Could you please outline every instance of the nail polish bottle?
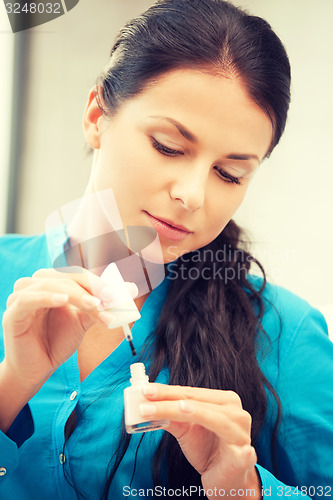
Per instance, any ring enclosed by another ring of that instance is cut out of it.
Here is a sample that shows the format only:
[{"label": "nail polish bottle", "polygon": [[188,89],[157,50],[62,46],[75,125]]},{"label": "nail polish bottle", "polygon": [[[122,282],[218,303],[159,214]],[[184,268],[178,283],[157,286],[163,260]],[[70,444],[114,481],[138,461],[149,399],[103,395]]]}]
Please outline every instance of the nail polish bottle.
[{"label": "nail polish bottle", "polygon": [[145,367],[143,363],[134,363],[130,365],[131,377],[130,379],[131,385],[124,390],[125,418],[126,431],[130,434],[156,430],[169,424],[169,420],[148,420],[141,416],[139,409],[139,404],[150,402],[150,401],[146,399],[142,391],[143,386],[149,383],[149,378],[145,372]]}]

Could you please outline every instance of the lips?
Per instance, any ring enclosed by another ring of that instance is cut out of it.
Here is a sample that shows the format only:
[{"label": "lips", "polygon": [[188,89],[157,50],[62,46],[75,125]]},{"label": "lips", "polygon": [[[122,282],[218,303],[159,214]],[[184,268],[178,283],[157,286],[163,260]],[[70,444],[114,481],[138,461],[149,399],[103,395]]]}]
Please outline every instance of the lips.
[{"label": "lips", "polygon": [[164,223],[173,228],[176,229],[189,233],[193,232],[191,231],[187,228],[184,226],[175,224],[174,222],[167,219],[162,218],[153,216],[147,212],[147,214],[159,221]]},{"label": "lips", "polygon": [[180,240],[184,239],[193,232],[184,226],[178,224],[168,219],[153,216],[148,211],[144,211],[149,218],[152,225],[155,228],[159,235],[172,240]]}]

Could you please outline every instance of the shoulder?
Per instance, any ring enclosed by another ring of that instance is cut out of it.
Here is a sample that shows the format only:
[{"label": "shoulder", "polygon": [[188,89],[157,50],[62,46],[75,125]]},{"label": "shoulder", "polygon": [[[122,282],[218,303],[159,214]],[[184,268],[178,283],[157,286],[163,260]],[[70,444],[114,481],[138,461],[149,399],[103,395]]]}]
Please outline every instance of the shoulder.
[{"label": "shoulder", "polygon": [[[333,395],[332,389],[333,381],[333,344],[328,336],[328,329],[324,316],[307,301],[283,287],[267,283],[262,293],[264,305],[264,314],[262,320],[263,330],[257,333],[257,358],[261,370],[278,395],[281,405],[282,417],[277,434],[276,458],[279,465],[279,478],[287,484],[309,484],[310,478],[316,484],[316,477],[320,484],[332,484],[327,471],[331,470],[331,450],[329,445],[332,441],[333,434],[332,417]],[[258,454],[264,467],[269,470],[274,469],[268,453],[277,416],[277,406],[272,393],[268,392],[268,406],[258,445]],[[259,290],[263,283],[262,279],[249,277],[252,285]],[[316,472],[320,469],[322,474]]]},{"label": "shoulder", "polygon": [[[263,290],[262,295],[263,299],[266,304],[273,303],[279,306],[280,309],[289,311],[292,310],[304,311],[308,309],[311,305],[307,301],[286,288],[275,284],[273,284],[267,281]],[[252,287],[256,290],[260,290],[262,287],[264,282],[263,278],[258,276],[249,274],[247,280]]]},{"label": "shoulder", "polygon": [[[278,326],[291,331],[295,330],[307,316],[312,316],[323,317],[321,313],[311,305],[308,301],[289,290],[281,286],[266,282],[266,283],[261,295],[263,300],[264,309],[263,324],[271,329]],[[257,276],[249,275],[248,281],[256,290],[260,290],[263,284],[263,278]]]},{"label": "shoulder", "polygon": [[0,254],[1,258],[11,258],[13,253],[25,251],[45,244],[45,234],[33,235],[8,234],[0,237]]},{"label": "shoulder", "polygon": [[[327,325],[324,317],[320,311],[315,308],[307,301],[285,288],[268,282],[262,293],[264,308],[264,314],[261,322],[262,330],[258,335],[258,356],[264,368],[270,373],[274,365],[278,374],[277,362],[280,366],[296,357],[304,359],[314,351],[328,350],[332,356],[332,344],[329,339]],[[263,279],[255,276],[249,276],[248,281],[258,291],[263,284]]]},{"label": "shoulder", "polygon": [[27,262],[33,265],[34,262],[39,263],[40,261],[44,261],[47,254],[47,246],[45,234],[34,235],[30,236],[30,235],[9,234],[0,237],[0,264],[3,269],[6,264],[10,266],[18,267],[22,266],[24,267]]},{"label": "shoulder", "polygon": [[31,276],[38,268],[45,267],[48,263],[48,252],[45,234],[29,236],[14,234],[11,234],[0,237],[0,271],[1,275],[0,292],[1,297],[7,297],[11,292],[15,281],[21,277],[26,276]]}]

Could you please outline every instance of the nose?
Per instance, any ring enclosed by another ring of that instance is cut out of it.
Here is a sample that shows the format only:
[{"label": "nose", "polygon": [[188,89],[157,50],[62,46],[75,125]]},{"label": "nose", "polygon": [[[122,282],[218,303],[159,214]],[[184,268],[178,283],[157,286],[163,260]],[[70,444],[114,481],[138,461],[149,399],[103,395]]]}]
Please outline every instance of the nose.
[{"label": "nose", "polygon": [[205,201],[207,180],[207,167],[204,169],[184,169],[184,171],[178,170],[170,189],[170,196],[172,200],[180,201],[187,210],[192,211],[197,210],[203,206]]}]

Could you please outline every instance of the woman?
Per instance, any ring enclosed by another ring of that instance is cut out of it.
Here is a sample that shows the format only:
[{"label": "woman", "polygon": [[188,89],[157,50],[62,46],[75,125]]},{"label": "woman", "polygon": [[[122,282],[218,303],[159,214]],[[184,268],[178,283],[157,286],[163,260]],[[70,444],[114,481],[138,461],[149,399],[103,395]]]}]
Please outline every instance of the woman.
[{"label": "woman", "polygon": [[[135,299],[142,316],[133,328],[136,350],[145,362],[152,382],[140,412],[144,417],[171,421],[166,430],[129,437],[122,433],[123,389],[127,387],[132,356],[119,329],[108,330],[112,317],[100,307],[113,301],[99,276],[92,277],[90,271],[61,273],[52,268],[45,237],[26,238],[9,236],[1,244],[3,272],[2,297],[5,356],[0,366],[1,498],[121,498],[125,496],[152,496],[153,486],[155,495],[219,498],[223,496],[262,498],[294,495],[329,496],[333,479],[329,460],[333,431],[332,417],[333,346],[328,339],[324,318],[299,297],[247,274],[254,258],[242,248],[241,231],[232,220],[261,161],[273,151],[284,130],[289,103],[290,69],[284,47],[265,21],[248,15],[222,0],[162,0],[121,30],[112,50],[110,63],[89,96],[84,116],[85,137],[95,156],[85,201],[112,188],[124,226],[152,227],[158,232],[167,275],[158,288]],[[91,237],[84,201],[67,232],[72,245]],[[97,244],[87,266],[94,270],[110,249]],[[103,228],[105,215],[95,207],[92,222]],[[61,252],[68,241],[50,242]],[[18,248],[21,258],[12,262]]]}]

